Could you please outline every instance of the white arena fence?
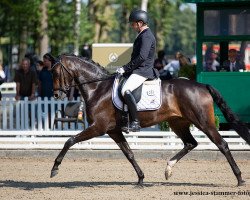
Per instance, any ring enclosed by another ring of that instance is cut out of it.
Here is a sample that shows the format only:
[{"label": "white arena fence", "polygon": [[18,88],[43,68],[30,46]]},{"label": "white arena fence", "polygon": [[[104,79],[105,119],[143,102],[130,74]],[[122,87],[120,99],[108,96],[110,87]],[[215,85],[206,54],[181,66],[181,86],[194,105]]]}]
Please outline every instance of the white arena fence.
[{"label": "white arena fence", "polygon": [[[0,144],[0,149],[62,149],[64,145],[68,138],[80,132],[81,131],[73,131],[67,130],[69,131],[1,131]],[[154,150],[175,150],[183,148],[183,144],[181,140],[172,132],[144,131],[143,132],[124,134],[131,148],[141,150],[141,149]],[[115,142],[107,135],[102,136],[98,137],[92,139],[75,144],[71,149],[77,149],[98,150],[103,149],[108,150],[119,149]],[[228,143],[231,150],[250,150],[250,146],[246,144],[246,143],[243,139],[238,137],[234,131],[228,131],[224,132],[220,132],[223,137]],[[196,150],[219,150],[201,131],[193,131],[192,133],[199,144],[196,148]]]},{"label": "white arena fence", "polygon": [[[59,121],[54,131],[53,128],[52,130],[56,110],[63,110],[68,102],[67,100],[61,101],[51,100],[38,98],[36,101],[28,101],[28,98],[23,101],[15,101],[14,98],[5,98],[0,101],[0,149],[61,149],[68,138],[80,132],[84,129],[79,122],[77,130],[74,123],[64,123],[64,127]],[[150,131],[142,131],[138,133],[124,134],[132,149],[172,150],[177,149],[182,149],[183,147],[182,141],[172,132]],[[72,149],[118,149],[118,147],[112,139],[107,134],[106,135],[82,142],[73,146]],[[231,150],[250,150],[250,146],[233,131],[220,131],[220,133],[227,142]],[[218,148],[207,138],[205,134],[200,131],[192,129],[192,133],[199,144],[196,149],[203,150],[218,150]]]},{"label": "white arena fence", "polygon": [[[27,97],[26,99],[21,101],[17,101],[12,97],[9,98],[4,96],[0,102],[0,130],[37,130],[42,131],[42,130],[46,131],[53,130],[53,125],[55,116],[58,110],[64,111],[66,104],[70,102],[66,99],[62,101],[60,99],[59,101],[52,99],[51,101],[47,98],[41,99],[40,97],[33,101],[29,101]],[[75,123],[64,123],[58,122],[55,128],[58,130],[75,130],[76,128]],[[79,123],[77,124],[78,129],[82,129],[82,125]],[[58,114],[60,118],[60,113],[58,113]],[[75,100],[71,102],[76,102]]]}]

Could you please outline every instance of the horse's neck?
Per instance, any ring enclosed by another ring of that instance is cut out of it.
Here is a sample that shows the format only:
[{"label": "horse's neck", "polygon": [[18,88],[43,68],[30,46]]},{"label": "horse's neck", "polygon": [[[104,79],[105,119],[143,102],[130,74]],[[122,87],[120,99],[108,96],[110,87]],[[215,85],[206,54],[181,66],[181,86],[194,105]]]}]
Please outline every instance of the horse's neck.
[{"label": "horse's neck", "polygon": [[[80,72],[81,76],[78,77],[76,81],[77,81],[79,85],[79,89],[83,98],[84,98],[85,102],[91,101],[97,97],[98,96],[100,96],[100,92],[104,91],[103,95],[110,87],[109,85],[112,87],[112,83],[110,84],[108,84],[106,83],[112,81],[110,80],[105,80],[105,82],[100,80],[103,79],[104,79],[108,76],[106,75],[108,74],[100,73],[96,75],[93,75],[93,72],[89,73],[88,71],[84,71]],[[97,81],[98,80],[99,80],[101,81]],[[104,88],[106,89],[101,89]]]}]

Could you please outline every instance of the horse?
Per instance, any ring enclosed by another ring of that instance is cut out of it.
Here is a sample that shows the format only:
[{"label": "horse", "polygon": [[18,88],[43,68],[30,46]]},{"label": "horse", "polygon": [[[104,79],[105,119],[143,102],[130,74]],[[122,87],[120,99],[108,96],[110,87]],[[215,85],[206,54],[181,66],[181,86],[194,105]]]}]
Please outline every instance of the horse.
[{"label": "horse", "polygon": [[[170,127],[181,140],[184,144],[183,149],[166,162],[165,179],[169,179],[172,174],[172,169],[177,162],[197,146],[198,144],[192,135],[189,128],[192,123],[199,129],[204,132],[226,158],[237,180],[238,187],[246,184],[241,175],[241,172],[234,159],[230,151],[227,143],[221,136],[216,128],[213,103],[215,102],[222,112],[225,118],[245,141],[250,145],[250,134],[246,125],[240,121],[236,115],[232,112],[219,92],[212,86],[185,79],[173,79],[162,81],[161,87],[162,91],[162,105],[158,110],[150,111],[142,111],[138,113],[140,122],[142,128],[154,125],[167,120]],[[54,98],[59,99],[64,98],[70,87],[78,87],[86,105],[86,116],[89,127],[78,134],[69,138],[55,160],[51,172],[51,178],[58,174],[59,166],[68,150],[75,144],[89,139],[107,134],[114,140],[133,167],[137,174],[139,187],[143,185],[144,174],[135,159],[134,155],[125,138],[121,129],[121,123],[122,117],[121,112],[112,104],[112,88],[115,76],[111,74],[103,67],[91,60],[82,58],[74,55],[63,54],[54,60],[52,69],[53,81]]]}]

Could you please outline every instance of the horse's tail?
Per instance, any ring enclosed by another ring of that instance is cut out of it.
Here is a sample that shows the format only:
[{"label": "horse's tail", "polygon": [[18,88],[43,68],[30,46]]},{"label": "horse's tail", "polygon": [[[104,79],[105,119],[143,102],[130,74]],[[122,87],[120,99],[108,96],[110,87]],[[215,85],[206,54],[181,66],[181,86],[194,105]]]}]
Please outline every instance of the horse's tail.
[{"label": "horse's tail", "polygon": [[206,85],[206,87],[211,95],[214,101],[217,105],[223,114],[225,118],[231,125],[234,130],[250,145],[250,135],[248,127],[244,123],[240,121],[238,117],[234,114],[225,101],[218,91],[216,89],[209,85]]}]

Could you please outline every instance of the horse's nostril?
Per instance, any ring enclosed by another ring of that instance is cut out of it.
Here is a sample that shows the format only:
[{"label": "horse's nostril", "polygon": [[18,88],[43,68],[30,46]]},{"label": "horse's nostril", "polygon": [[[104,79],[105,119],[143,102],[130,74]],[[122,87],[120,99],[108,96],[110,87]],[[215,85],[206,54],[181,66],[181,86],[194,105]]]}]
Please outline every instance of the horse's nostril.
[{"label": "horse's nostril", "polygon": [[54,98],[57,99],[59,98],[59,95],[58,94],[54,94]]}]

